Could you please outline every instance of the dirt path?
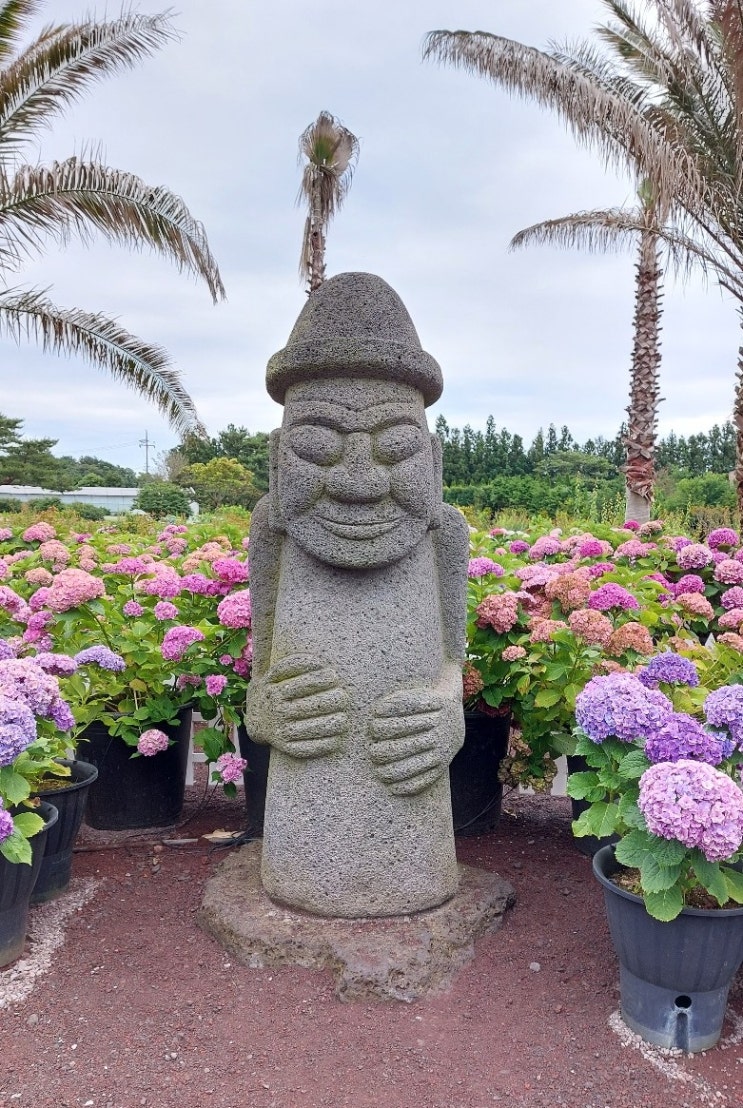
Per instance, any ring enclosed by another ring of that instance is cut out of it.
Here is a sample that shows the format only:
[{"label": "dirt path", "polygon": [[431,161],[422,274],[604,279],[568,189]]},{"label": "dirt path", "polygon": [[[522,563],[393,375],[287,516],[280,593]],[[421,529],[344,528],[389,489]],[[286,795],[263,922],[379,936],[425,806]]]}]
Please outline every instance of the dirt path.
[{"label": "dirt path", "polygon": [[[601,893],[569,833],[569,803],[563,799],[510,798],[495,834],[458,841],[461,861],[499,871],[516,888],[518,901],[501,931],[478,941],[476,956],[446,993],[412,1004],[373,1001],[344,1004],[335,999],[331,975],[292,968],[251,969],[235,963],[193,923],[205,880],[225,855],[202,839],[173,848],[137,832],[134,839],[84,829],[69,894],[33,911],[33,936],[24,959],[0,974],[0,1105],[4,1108],[139,1108],[481,1108],[501,1104],[516,1108],[695,1108],[741,1108],[743,1097],[743,981],[734,985],[721,1045],[704,1055],[673,1057],[640,1043],[618,1019],[617,967],[605,923]],[[176,835],[189,838],[220,827],[240,829],[244,821],[242,802],[214,800]],[[188,813],[196,809],[201,791],[189,790]]]}]

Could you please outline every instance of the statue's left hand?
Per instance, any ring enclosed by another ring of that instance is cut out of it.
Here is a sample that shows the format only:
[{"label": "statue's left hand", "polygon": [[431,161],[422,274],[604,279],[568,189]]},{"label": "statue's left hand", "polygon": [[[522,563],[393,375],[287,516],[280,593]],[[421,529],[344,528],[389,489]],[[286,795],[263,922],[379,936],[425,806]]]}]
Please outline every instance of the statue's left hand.
[{"label": "statue's left hand", "polygon": [[430,787],[446,770],[453,755],[461,744],[463,724],[461,702],[455,703],[433,689],[419,688],[392,693],[377,702],[370,723],[370,756],[376,775],[395,796],[415,795]]}]

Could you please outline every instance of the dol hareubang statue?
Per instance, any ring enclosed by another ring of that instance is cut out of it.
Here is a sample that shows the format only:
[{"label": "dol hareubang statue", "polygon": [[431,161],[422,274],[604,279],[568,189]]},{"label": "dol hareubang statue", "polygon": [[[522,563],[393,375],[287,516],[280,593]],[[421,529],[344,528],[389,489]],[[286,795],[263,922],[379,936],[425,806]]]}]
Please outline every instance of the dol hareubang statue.
[{"label": "dol hareubang statue", "polygon": [[254,665],[245,721],[252,739],[271,745],[261,876],[268,895],[291,906],[322,915],[349,917],[400,915],[437,906],[456,892],[457,876],[447,769],[464,738],[461,668],[464,653],[468,530],[459,512],[442,503],[440,446],[427,429],[424,407],[439,398],[443,385],[438,364],[423,351],[410,317],[396,293],[377,276],[349,272],[330,279],[311,295],[285,347],[268,362],[267,391],[286,408],[281,430],[272,433],[270,491],[253,512],[250,543]]}]

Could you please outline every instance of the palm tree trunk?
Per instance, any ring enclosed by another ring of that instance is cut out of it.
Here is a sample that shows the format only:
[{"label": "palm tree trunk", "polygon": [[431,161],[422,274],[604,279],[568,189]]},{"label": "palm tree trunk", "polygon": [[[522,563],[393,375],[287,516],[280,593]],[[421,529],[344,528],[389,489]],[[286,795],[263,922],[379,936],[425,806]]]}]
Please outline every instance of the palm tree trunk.
[{"label": "palm tree trunk", "polygon": [[628,427],[625,442],[627,457],[624,469],[626,481],[626,504],[625,519],[633,519],[641,523],[650,519],[655,477],[654,460],[657,431],[658,406],[661,400],[659,395],[660,337],[660,324],[662,293],[660,254],[657,236],[649,229],[641,234],[637,267],[630,400],[628,408]]}]

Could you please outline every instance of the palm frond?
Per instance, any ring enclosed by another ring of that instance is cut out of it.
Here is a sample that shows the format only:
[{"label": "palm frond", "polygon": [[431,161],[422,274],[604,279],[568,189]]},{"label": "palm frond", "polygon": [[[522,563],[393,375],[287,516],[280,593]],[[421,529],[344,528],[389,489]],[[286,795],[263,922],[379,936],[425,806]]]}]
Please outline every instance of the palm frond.
[{"label": "palm frond", "polygon": [[423,57],[437,60],[483,76],[513,93],[551,108],[560,116],[581,144],[598,151],[606,165],[625,170],[632,169],[652,178],[663,195],[687,197],[690,204],[700,204],[705,182],[700,180],[693,160],[684,148],[670,147],[663,133],[631,99],[618,93],[605,79],[597,79],[585,72],[583,66],[572,67],[546,53],[514,41],[484,32],[448,31],[431,31],[424,39]]},{"label": "palm frond", "polygon": [[215,301],[225,295],[217,264],[211,253],[203,226],[194,219],[181,199],[162,186],[152,187],[133,174],[110,168],[94,161],[73,157],[50,166],[22,167],[10,181],[0,175],[0,264],[18,262],[26,255],[39,253],[50,236],[64,242],[74,235],[85,241],[95,232],[102,234],[108,241],[137,248],[149,247],[173,260],[180,269],[194,273],[204,279]]},{"label": "palm frond", "polygon": [[97,367],[102,368],[155,404],[166,417],[174,431],[180,435],[188,433],[205,434],[193,401],[182,385],[179,373],[162,347],[145,343],[119,326],[116,320],[101,314],[57,307],[45,298],[44,291],[8,289],[0,293],[0,335],[9,336],[19,343],[26,338],[36,340],[45,351],[83,357]]},{"label": "palm frond", "polygon": [[78,100],[91,84],[106,76],[135,66],[137,62],[177,37],[167,13],[147,15],[131,12],[109,22],[88,21],[46,30],[12,63],[0,72],[0,152],[4,159],[15,155],[23,145],[33,139],[40,128],[48,127],[53,117]]},{"label": "palm frond", "polygon": [[5,0],[0,9],[0,63],[10,56],[16,48],[18,38],[33,16],[42,5],[43,0]]},{"label": "palm frond", "polygon": [[297,198],[297,204],[307,202],[308,214],[304,229],[299,262],[300,277],[308,279],[310,292],[323,282],[325,274],[325,246],[327,226],[347,195],[352,181],[360,147],[358,138],[329,112],[322,111],[314,122],[305,129],[299,140],[298,163],[305,162]]}]

